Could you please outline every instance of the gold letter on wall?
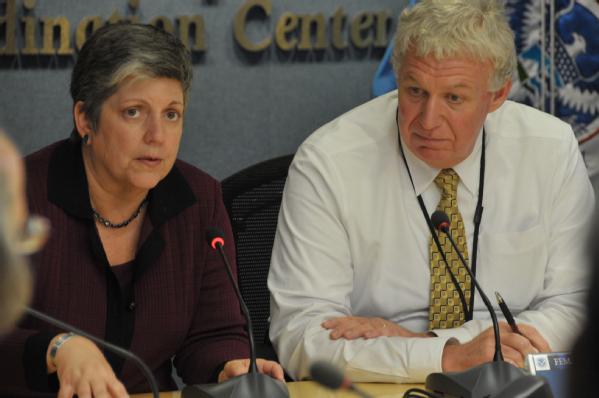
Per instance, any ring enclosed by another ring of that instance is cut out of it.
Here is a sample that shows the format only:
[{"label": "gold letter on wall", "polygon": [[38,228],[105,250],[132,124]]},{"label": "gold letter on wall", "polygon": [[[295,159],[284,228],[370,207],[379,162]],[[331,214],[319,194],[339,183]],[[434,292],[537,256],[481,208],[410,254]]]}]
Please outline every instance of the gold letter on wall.
[{"label": "gold letter on wall", "polygon": [[[205,29],[204,20],[201,15],[195,15],[193,16],[182,16],[178,18],[179,26],[179,37],[182,42],[186,46],[192,51],[206,51],[205,38]],[[189,40],[190,28],[193,26],[195,33],[195,40],[193,46],[194,47],[190,46]]]},{"label": "gold letter on wall", "polygon": [[[73,53],[70,43],[70,24],[66,17],[63,16],[54,18],[46,17],[41,18],[43,23],[43,47],[40,52],[42,55],[54,55],[55,53],[58,55],[69,55]],[[56,27],[59,32],[59,47],[57,51],[55,51],[54,44],[54,31]]]},{"label": "gold letter on wall", "polygon": [[99,29],[102,25],[102,19],[98,16],[89,16],[82,19],[77,27],[76,32],[75,39],[76,49],[80,50],[87,38],[87,32],[91,24],[91,33],[92,33]]},{"label": "gold letter on wall", "polygon": [[290,51],[296,47],[298,40],[294,37],[288,40],[287,34],[297,29],[299,21],[299,19],[297,15],[290,12],[284,12],[280,17],[276,24],[275,37],[276,43],[279,48],[284,51]]},{"label": "gold letter on wall", "polygon": [[165,16],[156,16],[148,23],[156,27],[162,29],[167,32],[170,33],[174,33],[174,27],[172,22]]},{"label": "gold letter on wall", "polygon": [[374,19],[372,14],[367,12],[362,12],[355,16],[351,23],[350,31],[351,39],[355,47],[359,49],[364,49],[372,44],[372,37],[369,35],[365,38],[362,33],[372,28],[373,23]]},{"label": "gold letter on wall", "polygon": [[5,46],[0,48],[0,55],[17,55],[16,47],[15,32],[16,28],[15,23],[16,19],[16,15],[15,0],[6,0],[6,12],[4,17],[0,17],[0,30],[4,24],[5,30],[5,39],[6,43]]},{"label": "gold letter on wall", "polygon": [[247,20],[247,16],[251,9],[255,7],[262,9],[266,16],[270,16],[272,9],[272,5],[270,0],[247,0],[236,13],[234,19],[234,36],[237,43],[245,50],[253,52],[259,52],[264,50],[272,43],[272,38],[268,37],[257,43],[252,42],[246,35],[245,29]]},{"label": "gold letter on wall", "polygon": [[332,41],[333,47],[339,50],[347,48],[347,44],[344,40],[342,31],[345,19],[345,15],[342,8],[338,7],[332,17]]},{"label": "gold letter on wall", "polygon": [[301,39],[297,49],[302,50],[310,50],[313,48],[311,38],[312,26],[315,25],[316,29],[316,41],[314,45],[314,49],[319,50],[325,49],[327,45],[325,39],[325,23],[323,14],[319,13],[314,15],[301,15]]},{"label": "gold letter on wall", "polygon": [[374,47],[382,48],[387,47],[388,43],[387,34],[387,26],[389,21],[391,17],[387,11],[381,11],[375,14],[376,24],[375,36]]}]

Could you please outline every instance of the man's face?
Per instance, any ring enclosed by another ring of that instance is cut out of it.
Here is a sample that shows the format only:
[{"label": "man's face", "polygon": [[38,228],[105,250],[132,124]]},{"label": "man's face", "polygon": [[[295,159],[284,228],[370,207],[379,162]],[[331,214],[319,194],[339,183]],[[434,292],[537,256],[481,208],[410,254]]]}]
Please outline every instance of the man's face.
[{"label": "man's face", "polygon": [[432,167],[440,169],[453,167],[468,157],[472,151],[478,135],[488,113],[493,112],[504,102],[511,85],[510,81],[496,92],[489,92],[489,84],[492,71],[492,64],[478,62],[469,58],[448,58],[437,61],[433,56],[417,57],[412,50],[405,55],[398,78],[398,123],[401,136],[408,148],[419,158]]}]

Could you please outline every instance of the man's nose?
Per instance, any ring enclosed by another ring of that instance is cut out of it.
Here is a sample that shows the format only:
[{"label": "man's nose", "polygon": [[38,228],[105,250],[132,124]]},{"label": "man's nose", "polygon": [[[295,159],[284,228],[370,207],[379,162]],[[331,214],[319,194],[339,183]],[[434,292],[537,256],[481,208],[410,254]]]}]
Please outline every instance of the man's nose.
[{"label": "man's nose", "polygon": [[441,118],[441,109],[442,107],[437,98],[429,97],[423,102],[420,115],[419,116],[419,120],[422,127],[427,130],[431,130],[439,126]]}]

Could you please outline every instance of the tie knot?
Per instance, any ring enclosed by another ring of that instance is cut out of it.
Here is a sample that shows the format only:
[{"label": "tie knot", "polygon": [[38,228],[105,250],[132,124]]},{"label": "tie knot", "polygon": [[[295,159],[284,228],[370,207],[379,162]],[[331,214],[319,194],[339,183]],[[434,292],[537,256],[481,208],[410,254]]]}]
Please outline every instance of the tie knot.
[{"label": "tie knot", "polygon": [[450,168],[450,169],[442,169],[434,180],[437,186],[441,189],[442,197],[444,199],[455,199],[457,196],[457,188],[459,181],[459,176],[454,170]]}]

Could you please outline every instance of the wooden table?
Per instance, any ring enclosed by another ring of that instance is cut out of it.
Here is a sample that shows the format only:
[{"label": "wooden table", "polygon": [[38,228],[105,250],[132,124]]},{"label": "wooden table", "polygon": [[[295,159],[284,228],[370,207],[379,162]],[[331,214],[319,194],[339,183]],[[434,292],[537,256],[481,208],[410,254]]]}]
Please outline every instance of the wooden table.
[{"label": "wooden table", "polygon": [[[357,395],[346,392],[334,392],[325,388],[321,387],[314,382],[308,381],[296,382],[287,383],[288,388],[290,393],[290,397],[295,398],[311,397],[312,398],[331,398],[335,397],[344,398],[355,398]],[[423,384],[394,384],[372,383],[357,383],[357,386],[373,396],[381,398],[402,398],[405,391],[413,387],[423,388]],[[164,392],[160,394],[160,398],[180,398],[182,394],[178,391],[174,392]],[[152,394],[134,394],[131,398],[151,398]]]}]

